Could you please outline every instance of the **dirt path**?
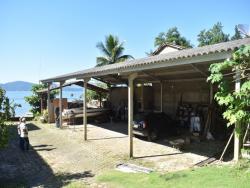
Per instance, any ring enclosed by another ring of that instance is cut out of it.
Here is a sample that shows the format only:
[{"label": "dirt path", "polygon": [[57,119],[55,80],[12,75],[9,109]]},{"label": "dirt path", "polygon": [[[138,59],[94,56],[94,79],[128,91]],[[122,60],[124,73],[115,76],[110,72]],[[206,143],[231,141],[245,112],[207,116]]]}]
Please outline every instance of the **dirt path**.
[{"label": "dirt path", "polygon": [[[96,176],[106,170],[114,169],[115,165],[124,162],[128,162],[145,166],[150,167],[158,171],[173,171],[188,168],[194,164],[206,159],[208,157],[188,152],[181,152],[173,148],[167,146],[161,143],[154,143],[148,142],[135,138],[134,143],[135,159],[131,160],[128,159],[128,139],[126,133],[126,124],[104,124],[100,126],[88,125],[88,141],[83,141],[83,128],[79,128],[59,129],[54,127],[54,125],[42,124],[35,122],[28,125],[30,142],[32,147],[30,151],[25,153],[21,152],[18,147],[18,139],[14,136],[8,148],[0,151],[0,186],[2,182],[12,182],[13,180],[21,182],[27,182],[29,186],[34,187],[40,186],[45,187],[61,187],[72,181],[80,181],[89,185],[93,183]],[[15,126],[12,131],[16,135]]]}]

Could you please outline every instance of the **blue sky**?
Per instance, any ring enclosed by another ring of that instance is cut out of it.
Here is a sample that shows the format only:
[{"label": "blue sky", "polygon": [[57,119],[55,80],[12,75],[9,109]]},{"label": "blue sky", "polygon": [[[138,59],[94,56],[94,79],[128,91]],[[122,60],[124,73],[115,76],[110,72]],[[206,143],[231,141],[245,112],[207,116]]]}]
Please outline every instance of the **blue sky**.
[{"label": "blue sky", "polygon": [[126,54],[130,54],[137,58],[144,57],[146,52],[154,48],[154,39],[160,31],[166,31],[169,27],[177,26],[182,35],[186,37],[193,45],[197,45],[197,34],[203,29],[209,29],[214,24],[219,21],[223,24],[225,32],[232,35],[236,24],[243,23],[250,24],[250,1],[245,0],[231,1],[220,1],[216,0],[204,1],[195,0],[191,1],[143,0],[59,0],[15,0],[0,0],[0,83],[18,80],[37,82],[42,79],[74,71],[81,70],[95,66],[96,62],[96,57],[100,54],[96,46],[96,42],[103,41],[106,34],[113,34],[118,36],[121,41],[125,41]]}]

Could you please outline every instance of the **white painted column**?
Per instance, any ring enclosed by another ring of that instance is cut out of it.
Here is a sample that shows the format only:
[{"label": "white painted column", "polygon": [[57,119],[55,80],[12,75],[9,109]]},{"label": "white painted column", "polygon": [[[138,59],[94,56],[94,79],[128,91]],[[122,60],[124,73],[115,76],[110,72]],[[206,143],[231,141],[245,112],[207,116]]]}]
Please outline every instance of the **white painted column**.
[{"label": "white painted column", "polygon": [[62,119],[62,107],[63,109],[62,100],[62,86],[64,83],[65,82],[60,82],[59,95],[59,125],[61,129],[62,127],[62,122],[63,124]]},{"label": "white painted column", "polygon": [[[235,126],[234,139],[234,160],[237,161],[239,160],[240,148],[240,134],[237,133],[237,130],[239,130],[239,125],[240,127],[239,123],[236,122]],[[239,92],[240,90],[240,72],[238,69],[236,72],[235,92]]]},{"label": "white painted column", "polygon": [[83,91],[84,89],[83,97],[83,101],[84,99],[83,104],[83,116],[84,132],[84,139],[86,142],[87,138],[87,84],[89,80],[89,78],[84,78],[84,86]]},{"label": "white painted column", "polygon": [[48,83],[47,94],[47,103],[48,117],[48,123],[51,123],[51,111],[50,96],[50,89],[51,83]]},{"label": "white painted column", "polygon": [[161,105],[160,103],[161,107],[160,105],[160,111],[163,112],[163,84],[164,83],[160,82],[160,101]]},{"label": "white painted column", "polygon": [[129,76],[128,93],[128,127],[129,143],[129,157],[132,158],[133,156],[133,110],[134,106],[133,102],[134,90],[134,79],[135,79],[137,75],[135,74],[133,74]]}]

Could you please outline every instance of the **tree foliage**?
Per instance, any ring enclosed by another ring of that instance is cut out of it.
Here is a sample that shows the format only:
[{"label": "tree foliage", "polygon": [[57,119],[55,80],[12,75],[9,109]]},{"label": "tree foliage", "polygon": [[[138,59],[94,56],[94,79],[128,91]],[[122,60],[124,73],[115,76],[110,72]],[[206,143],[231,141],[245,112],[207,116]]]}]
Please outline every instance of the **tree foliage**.
[{"label": "tree foliage", "polygon": [[96,67],[97,66],[100,66],[117,63],[123,62],[129,59],[133,59],[134,58],[130,55],[123,55],[124,49],[124,43],[119,41],[118,37],[111,35],[107,35],[109,36],[106,36],[104,43],[102,42],[97,43],[96,47],[100,50],[103,55],[104,56],[97,57],[96,61],[97,63]]},{"label": "tree foliage", "polygon": [[200,32],[198,35],[198,39],[199,45],[197,46],[202,46],[214,44],[218,43],[223,42],[229,41],[229,34],[225,34],[222,29],[224,28],[220,22],[217,22],[212,28],[206,31],[205,29],[201,31]]},{"label": "tree foliage", "polygon": [[6,92],[1,87],[0,90],[0,148],[4,147],[7,144],[8,140],[8,128],[6,124],[6,120],[7,122],[11,116],[11,114],[10,110],[11,110],[8,97],[6,97]]},{"label": "tree foliage", "polygon": [[[32,95],[27,97],[25,97],[25,101],[29,103],[31,107],[32,107],[31,112],[35,115],[39,113],[40,113],[41,104],[40,99],[41,101],[41,98],[37,91],[39,91],[39,90],[47,88],[47,86],[43,84],[34,84],[32,87],[31,92],[32,90]],[[55,91],[51,91],[50,93],[50,97],[51,99],[55,98],[55,95],[59,92]]]},{"label": "tree foliage", "polygon": [[237,27],[236,25],[235,27],[235,33],[231,38],[231,40],[235,40],[242,39],[243,38],[240,32]]},{"label": "tree foliage", "polygon": [[[93,100],[99,100],[101,96],[102,99],[107,99],[107,94],[105,93],[99,93],[95,91],[91,90],[87,90],[87,102],[89,102]],[[107,87],[107,84],[100,82],[97,81],[95,84],[97,86],[101,88],[107,89],[108,85]]]},{"label": "tree foliage", "polygon": [[[250,45],[248,46],[243,46],[233,53],[232,58],[221,63],[216,63],[211,65],[209,69],[211,74],[207,79],[214,84],[218,84],[218,91],[215,95],[215,99],[219,105],[224,106],[227,110],[223,113],[223,117],[228,121],[228,125],[232,125],[237,122],[241,125],[245,125],[250,122]],[[227,78],[231,75],[238,75],[241,83],[240,91],[236,92],[233,86],[236,80],[235,76],[233,77],[233,81]]]},{"label": "tree foliage", "polygon": [[190,43],[185,37],[181,36],[180,32],[178,31],[177,27],[169,28],[167,32],[163,32],[159,33],[157,37],[155,39],[155,44],[154,42],[155,47],[158,47],[165,43],[173,43],[180,46],[188,48],[192,47],[192,45]]}]

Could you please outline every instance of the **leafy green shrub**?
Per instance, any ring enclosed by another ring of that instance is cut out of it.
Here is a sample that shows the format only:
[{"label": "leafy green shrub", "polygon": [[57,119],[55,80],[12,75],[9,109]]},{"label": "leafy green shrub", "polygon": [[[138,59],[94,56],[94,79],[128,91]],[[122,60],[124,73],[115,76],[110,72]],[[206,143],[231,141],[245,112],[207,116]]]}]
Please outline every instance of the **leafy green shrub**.
[{"label": "leafy green shrub", "polygon": [[[228,120],[228,125],[232,125],[236,123],[236,122],[240,122],[245,124],[250,123],[250,81],[249,73],[250,67],[250,45],[248,46],[242,46],[240,49],[233,53],[232,58],[221,63],[216,63],[211,65],[209,71],[210,69],[211,74],[207,79],[213,83],[218,84],[218,91],[215,95],[215,98],[219,105],[226,107],[226,111],[223,114],[224,118]],[[234,87],[230,86],[236,81],[235,76],[238,73],[241,84],[240,91],[238,92],[235,91]],[[227,78],[228,75],[232,75],[233,81]],[[230,71],[230,73],[223,73],[226,71]]]},{"label": "leafy green shrub", "polygon": [[[47,88],[47,86],[43,84],[35,84],[34,86],[33,84],[31,91],[32,91],[32,95],[27,97],[25,97],[25,101],[29,103],[32,108],[30,111],[32,112],[34,116],[40,115],[40,110],[41,104],[40,99],[41,101],[41,97],[38,92],[40,90]],[[50,97],[51,99],[55,98],[55,95],[59,92],[55,91],[51,91],[53,92],[50,92]]]},{"label": "leafy green shrub", "polygon": [[11,116],[10,110],[10,105],[8,97],[5,96],[6,92],[1,87],[0,89],[0,148],[4,147],[7,144],[8,140],[8,128],[6,122]]}]

